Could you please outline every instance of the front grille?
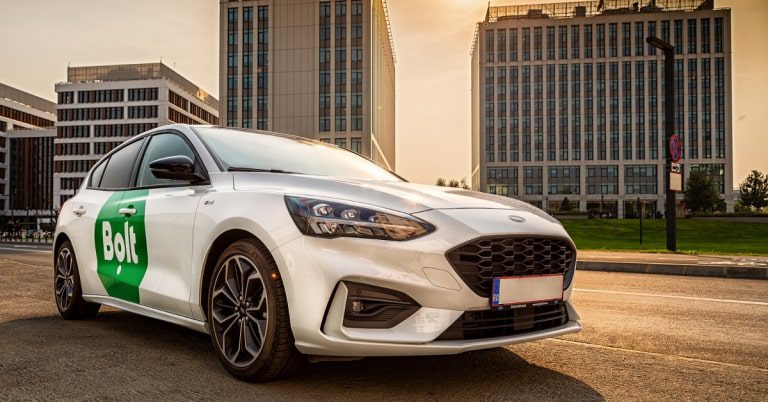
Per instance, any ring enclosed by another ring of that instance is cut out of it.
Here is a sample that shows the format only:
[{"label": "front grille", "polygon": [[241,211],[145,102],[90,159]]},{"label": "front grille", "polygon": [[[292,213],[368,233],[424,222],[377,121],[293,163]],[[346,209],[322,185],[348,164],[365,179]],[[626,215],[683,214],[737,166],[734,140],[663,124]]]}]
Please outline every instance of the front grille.
[{"label": "front grille", "polygon": [[565,324],[568,320],[566,308],[563,303],[535,306],[513,309],[497,310],[467,311],[442,334],[435,340],[468,340],[504,337],[555,328]]},{"label": "front grille", "polygon": [[573,274],[573,263],[575,259],[575,252],[567,240],[562,239],[498,236],[479,238],[449,250],[446,254],[446,258],[468,287],[478,295],[482,297],[491,297],[493,277],[542,275],[547,274],[565,274],[564,285],[567,289]]}]

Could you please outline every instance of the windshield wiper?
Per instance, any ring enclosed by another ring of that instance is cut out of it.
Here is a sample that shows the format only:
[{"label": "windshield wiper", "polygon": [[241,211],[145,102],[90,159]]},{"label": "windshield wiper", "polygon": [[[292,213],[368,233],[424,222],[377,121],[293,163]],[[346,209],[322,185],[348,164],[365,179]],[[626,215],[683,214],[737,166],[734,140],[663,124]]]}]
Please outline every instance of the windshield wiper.
[{"label": "windshield wiper", "polygon": [[273,173],[292,174],[296,174],[296,172],[287,171],[280,169],[264,169],[260,168],[238,167],[228,167],[227,170],[229,172],[262,172]]}]

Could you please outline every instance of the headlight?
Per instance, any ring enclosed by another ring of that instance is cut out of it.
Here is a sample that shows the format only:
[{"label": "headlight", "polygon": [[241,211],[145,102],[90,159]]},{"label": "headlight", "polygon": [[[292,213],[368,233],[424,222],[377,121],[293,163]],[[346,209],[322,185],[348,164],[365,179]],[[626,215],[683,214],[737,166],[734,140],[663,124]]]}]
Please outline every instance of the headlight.
[{"label": "headlight", "polygon": [[310,236],[329,238],[342,237],[351,237],[401,241],[408,240],[423,236],[434,231],[434,226],[413,216],[401,213],[353,203],[293,196],[286,196],[285,201],[288,209],[298,229],[304,234]]}]

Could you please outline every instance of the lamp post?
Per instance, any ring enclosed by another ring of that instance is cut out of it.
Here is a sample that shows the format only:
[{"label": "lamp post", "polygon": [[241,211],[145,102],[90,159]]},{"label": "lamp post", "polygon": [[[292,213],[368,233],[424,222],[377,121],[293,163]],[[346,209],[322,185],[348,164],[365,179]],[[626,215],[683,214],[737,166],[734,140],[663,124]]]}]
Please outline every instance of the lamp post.
[{"label": "lamp post", "polygon": [[[670,138],[674,135],[674,119],[675,115],[674,104],[674,47],[670,44],[654,36],[650,36],[645,39],[648,44],[662,51],[665,57],[665,76],[664,80],[665,96],[665,143],[669,149]],[[670,174],[673,162],[670,148],[666,154],[665,165],[666,200],[665,205],[666,233],[666,241],[667,249],[671,251],[676,251],[676,218],[675,193],[671,188],[670,183],[671,179]]]}]

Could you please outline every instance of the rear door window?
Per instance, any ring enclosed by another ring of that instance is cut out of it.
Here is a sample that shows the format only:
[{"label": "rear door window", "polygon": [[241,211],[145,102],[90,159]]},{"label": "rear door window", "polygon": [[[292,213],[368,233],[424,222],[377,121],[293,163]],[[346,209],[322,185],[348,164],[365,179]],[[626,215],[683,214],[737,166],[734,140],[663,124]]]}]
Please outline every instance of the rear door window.
[{"label": "rear door window", "polygon": [[107,163],[100,182],[99,188],[104,189],[125,189],[131,187],[131,180],[134,166],[142,146],[144,139],[136,141],[113,153]]},{"label": "rear door window", "polygon": [[98,188],[100,184],[105,168],[109,160],[104,161],[96,167],[91,175],[90,181],[88,187]]}]

